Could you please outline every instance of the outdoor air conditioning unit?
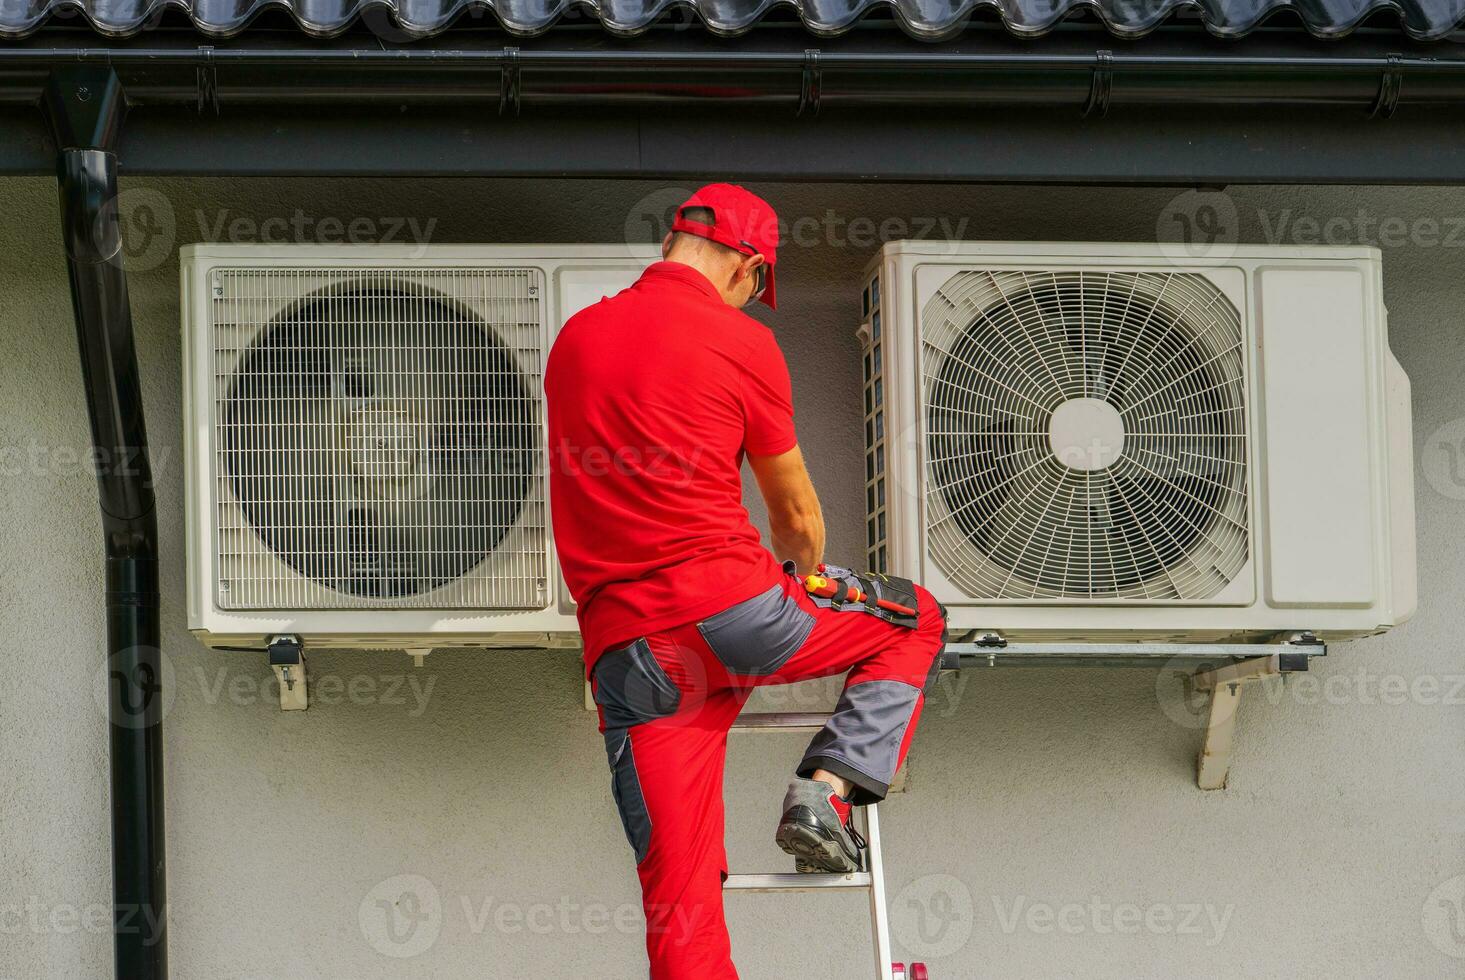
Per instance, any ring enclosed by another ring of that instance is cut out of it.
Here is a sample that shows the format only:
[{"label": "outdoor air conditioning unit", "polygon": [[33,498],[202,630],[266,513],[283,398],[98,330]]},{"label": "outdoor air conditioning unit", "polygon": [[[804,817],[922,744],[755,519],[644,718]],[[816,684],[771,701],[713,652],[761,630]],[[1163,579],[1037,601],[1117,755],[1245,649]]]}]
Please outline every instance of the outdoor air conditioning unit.
[{"label": "outdoor air conditioning unit", "polygon": [[297,634],[316,647],[556,646],[578,643],[572,602],[564,592],[552,547],[547,503],[542,371],[550,343],[568,315],[628,285],[659,254],[652,248],[583,245],[429,246],[200,245],[181,251],[185,381],[189,625],[207,644],[258,646],[269,635]]},{"label": "outdoor air conditioning unit", "polygon": [[1032,640],[1247,640],[1304,629],[1332,640],[1378,632],[1408,618],[1416,601],[1409,383],[1388,349],[1379,251],[1368,248],[1235,247],[1223,256],[1192,258],[1170,245],[898,242],[887,245],[866,272],[863,327],[867,452],[868,560],[872,568],[920,580],[948,607],[952,631],[988,630]]}]

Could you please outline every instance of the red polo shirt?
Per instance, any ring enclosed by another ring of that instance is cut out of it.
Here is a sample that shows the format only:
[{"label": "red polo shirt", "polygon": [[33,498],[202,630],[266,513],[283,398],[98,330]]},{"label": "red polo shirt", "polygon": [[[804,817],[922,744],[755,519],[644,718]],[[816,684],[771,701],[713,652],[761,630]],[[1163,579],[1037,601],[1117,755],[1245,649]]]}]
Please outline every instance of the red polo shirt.
[{"label": "red polo shirt", "polygon": [[780,580],[780,565],[762,543],[742,503],[741,463],[745,454],[777,455],[796,446],[790,382],[786,364],[769,328],[723,302],[713,284],[690,266],[662,261],[650,266],[633,286],[578,313],[565,324],[551,351],[546,369],[552,525],[561,571],[577,603],[588,671],[603,650],[647,634],[691,622],[761,593]]}]

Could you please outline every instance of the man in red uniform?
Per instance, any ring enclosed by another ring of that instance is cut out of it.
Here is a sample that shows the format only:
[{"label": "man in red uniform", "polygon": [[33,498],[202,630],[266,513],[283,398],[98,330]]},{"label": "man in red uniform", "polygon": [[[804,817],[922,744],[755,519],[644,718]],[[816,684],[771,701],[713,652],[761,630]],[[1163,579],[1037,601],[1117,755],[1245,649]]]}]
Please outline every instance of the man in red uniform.
[{"label": "man in red uniform", "polygon": [[[741,187],[715,183],[701,189],[679,209],[662,255],[633,286],[571,317],[551,350],[546,372],[553,528],[562,571],[577,604],[585,655],[612,771],[612,789],[642,882],[652,980],[728,980],[736,977],[721,903],[726,866],[722,788],[727,733],[753,687],[849,672],[837,708],[796,767],[775,838],[804,871],[848,872],[856,868],[862,843],[848,829],[849,807],[882,800],[908,746],[943,648],[944,612],[927,591],[906,581],[821,565],[825,534],[821,510],[796,440],[789,373],[770,329],[740,311],[757,298],[774,307],[778,217],[766,202]],[[773,551],[764,547],[742,504],[741,464],[747,458],[768,507]],[[828,584],[811,595],[803,577],[820,571]]]}]

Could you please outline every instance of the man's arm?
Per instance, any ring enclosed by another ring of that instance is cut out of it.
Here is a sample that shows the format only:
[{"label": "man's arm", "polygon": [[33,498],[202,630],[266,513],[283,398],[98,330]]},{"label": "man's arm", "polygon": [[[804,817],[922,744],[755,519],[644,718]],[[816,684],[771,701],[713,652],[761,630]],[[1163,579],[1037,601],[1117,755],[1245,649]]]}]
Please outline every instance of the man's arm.
[{"label": "man's arm", "polygon": [[774,552],[781,560],[794,559],[801,575],[813,574],[822,560],[825,542],[825,529],[820,505],[799,448],[796,444],[792,449],[781,454],[769,456],[748,455],[749,462],[768,510]]}]

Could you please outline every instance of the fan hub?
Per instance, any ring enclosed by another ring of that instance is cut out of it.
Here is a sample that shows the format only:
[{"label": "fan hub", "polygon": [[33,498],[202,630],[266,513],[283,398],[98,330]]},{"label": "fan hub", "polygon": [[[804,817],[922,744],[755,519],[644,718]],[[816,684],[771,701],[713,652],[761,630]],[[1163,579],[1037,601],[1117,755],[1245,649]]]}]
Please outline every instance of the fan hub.
[{"label": "fan hub", "polygon": [[1049,426],[1049,442],[1053,453],[1065,467],[1082,472],[1092,472],[1106,469],[1123,455],[1125,440],[1125,426],[1119,411],[1110,403],[1101,399],[1082,397],[1063,402],[1052,414]]},{"label": "fan hub", "polygon": [[417,476],[423,451],[419,429],[405,414],[388,408],[368,407],[353,411],[346,435],[351,467],[359,478],[373,484],[396,486],[411,482]]}]

